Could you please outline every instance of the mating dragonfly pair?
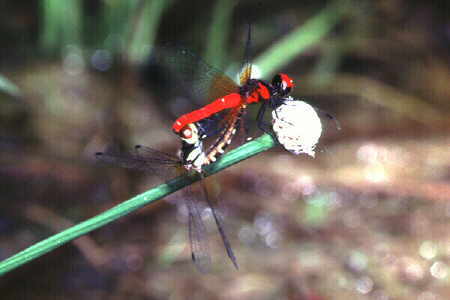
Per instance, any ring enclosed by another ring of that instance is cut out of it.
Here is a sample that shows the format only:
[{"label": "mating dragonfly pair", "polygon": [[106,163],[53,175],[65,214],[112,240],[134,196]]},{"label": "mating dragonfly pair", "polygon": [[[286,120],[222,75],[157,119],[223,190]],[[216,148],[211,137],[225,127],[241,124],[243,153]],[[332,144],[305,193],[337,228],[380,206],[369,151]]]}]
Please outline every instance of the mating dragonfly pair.
[{"label": "mating dragonfly pair", "polygon": [[[294,86],[294,82],[288,75],[281,73],[274,76],[271,82],[252,78],[252,63],[245,63],[240,74],[239,85],[221,71],[207,64],[185,49],[176,52],[177,59],[169,59],[173,62],[183,61],[183,66],[191,65],[201,69],[201,73],[197,73],[196,84],[201,84],[203,95],[206,99],[211,99],[209,104],[191,112],[183,115],[174,122],[172,128],[181,141],[180,158],[143,146],[136,146],[134,152],[97,152],[97,156],[101,161],[118,164],[124,167],[152,172],[156,174],[161,173],[161,168],[167,168],[176,169],[180,172],[197,172],[203,177],[203,167],[215,161],[231,143],[237,131],[243,127],[243,116],[246,112],[248,105],[257,103],[261,105],[257,115],[257,123],[259,128],[273,137],[288,150],[296,154],[303,153],[314,155],[314,148],[321,134],[322,129],[320,120],[314,109],[303,101],[297,100],[289,96]],[[199,197],[195,197],[188,191],[185,196],[185,204],[188,210],[189,236],[193,261],[200,271],[207,271],[210,264],[210,258],[206,237],[206,229],[201,216],[201,206],[198,201]],[[209,197],[206,189],[203,185],[203,196],[210,209],[225,247],[227,254],[234,266],[238,268],[237,261],[224,230],[220,216]],[[268,105],[272,110],[272,125],[263,119]],[[209,141],[209,149],[204,149],[204,141]],[[187,60],[193,63],[186,64]]]}]

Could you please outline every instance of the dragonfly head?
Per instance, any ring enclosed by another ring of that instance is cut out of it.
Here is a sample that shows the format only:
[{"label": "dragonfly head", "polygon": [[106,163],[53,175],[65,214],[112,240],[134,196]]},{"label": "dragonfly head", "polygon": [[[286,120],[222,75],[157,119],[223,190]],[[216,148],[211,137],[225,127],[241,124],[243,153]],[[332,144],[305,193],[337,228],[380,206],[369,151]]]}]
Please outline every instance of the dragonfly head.
[{"label": "dragonfly head", "polygon": [[291,78],[287,75],[283,73],[279,73],[273,77],[272,82],[272,87],[274,91],[274,94],[279,95],[277,96],[283,97],[289,94],[294,86],[294,83],[292,78]]},{"label": "dragonfly head", "polygon": [[189,123],[191,124],[187,124],[184,128],[183,127],[179,133],[179,135],[183,142],[185,142],[189,144],[196,144],[200,139],[199,132],[197,126],[193,123]]},{"label": "dragonfly head", "polygon": [[188,170],[192,169],[200,173],[202,165],[204,165],[205,155],[203,151],[203,144],[199,134],[199,131],[197,127],[194,123],[190,123],[183,128],[180,132],[180,137],[182,142],[181,155],[181,160],[184,167]]}]

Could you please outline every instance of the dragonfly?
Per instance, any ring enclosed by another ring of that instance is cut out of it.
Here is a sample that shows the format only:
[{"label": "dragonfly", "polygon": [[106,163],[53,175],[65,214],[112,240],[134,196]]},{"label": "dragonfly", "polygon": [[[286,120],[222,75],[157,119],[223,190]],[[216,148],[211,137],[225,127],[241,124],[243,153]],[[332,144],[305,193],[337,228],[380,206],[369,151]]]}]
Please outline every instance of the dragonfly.
[{"label": "dragonfly", "polygon": [[[259,128],[270,136],[287,150],[294,154],[306,153],[314,158],[314,150],[322,133],[322,127],[320,113],[328,119],[334,121],[337,130],[341,129],[339,122],[330,114],[301,100],[294,98],[289,95],[294,86],[293,79],[283,73],[276,74],[270,83],[263,80],[251,78],[252,64],[247,62],[240,76],[240,86],[233,81],[223,73],[217,76],[221,79],[215,81],[216,86],[220,82],[222,93],[229,93],[198,109],[179,117],[172,125],[172,129],[181,139],[184,156],[189,157],[188,161],[197,171],[202,172],[202,167],[216,161],[217,157],[224,153],[227,146],[231,143],[234,136],[243,123],[243,117],[249,104],[261,103],[256,119]],[[199,153],[189,153],[189,147],[192,136],[200,136],[200,142],[217,133],[221,132],[208,149]],[[272,120],[271,124],[264,122],[264,116],[268,107],[272,108]],[[219,127],[211,130],[211,124]]]},{"label": "dragonfly", "polygon": [[[173,131],[179,135],[183,145],[189,145],[190,138],[199,131],[202,139],[207,139],[210,135],[206,133],[212,131],[204,128],[209,125],[211,117],[225,110],[228,111],[222,119],[220,128],[215,131],[221,131],[219,135],[207,151],[204,151],[202,155],[192,155],[190,163],[200,170],[203,165],[207,165],[216,160],[218,156],[224,153],[227,146],[231,143],[234,136],[238,130],[242,125],[242,117],[245,113],[248,105],[254,103],[262,103],[257,116],[258,127],[263,131],[272,135],[272,133],[264,121],[264,115],[268,104],[274,109],[282,105],[293,86],[293,80],[285,74],[281,73],[276,75],[270,83],[262,80],[250,78],[251,70],[251,65],[249,65],[241,76],[241,86],[235,84],[234,88],[229,90],[231,92],[215,100],[211,103],[189,113],[183,115],[176,120],[172,127]],[[182,147],[187,150],[189,147]]]},{"label": "dragonfly", "polygon": [[[298,101],[289,96],[295,86],[293,79],[284,73],[277,73],[270,82],[265,80],[252,78],[253,66],[250,59],[251,37],[251,27],[249,24],[245,44],[244,57],[241,67],[238,84],[221,70],[212,66],[185,48],[179,48],[174,51],[161,50],[155,49],[151,55],[153,66],[158,65],[169,70],[165,75],[171,89],[163,89],[165,93],[172,91],[182,93],[184,98],[191,98],[192,103],[200,101],[207,104],[180,116],[173,123],[172,130],[181,140],[181,152],[187,167],[202,173],[202,167],[216,161],[219,156],[223,154],[238,132],[245,128],[243,118],[250,104],[260,104],[256,119],[258,128],[272,136],[275,141],[284,146],[290,138],[286,133],[292,132],[301,125],[297,121],[295,126],[291,126],[286,122],[278,121],[284,117],[278,116],[280,111],[285,112],[292,108],[297,111],[306,105],[293,104],[293,100]],[[265,113],[269,106],[275,115],[272,119],[272,124],[264,121]],[[294,138],[297,144],[296,148],[302,148],[302,136],[297,134]],[[339,131],[340,126],[333,116],[323,111],[321,112],[329,119],[334,120]],[[209,140],[208,149],[203,150],[203,142]],[[290,131],[279,132],[281,124]],[[295,149],[292,153],[302,153]],[[195,137],[200,136],[200,141]],[[321,111],[315,107],[315,111]],[[276,131],[272,125],[276,125]]]},{"label": "dragonfly", "polygon": [[[166,173],[163,170],[177,170],[178,174],[192,171],[204,176],[203,166],[214,162],[225,150],[238,130],[243,127],[243,117],[249,104],[261,103],[257,116],[258,127],[276,138],[281,136],[277,130],[276,137],[271,130],[272,126],[264,122],[264,117],[267,106],[271,107],[276,115],[279,107],[291,107],[284,104],[293,100],[288,96],[294,87],[294,80],[282,72],[274,76],[271,82],[252,78],[252,65],[248,58],[251,38],[249,26],[245,53],[238,84],[218,68],[213,67],[187,49],[179,48],[174,51],[154,50],[151,56],[151,65],[161,65],[170,71],[162,76],[168,76],[173,91],[182,92],[184,97],[188,97],[210,101],[207,105],[183,115],[173,123],[172,129],[181,139],[181,145],[180,158],[145,146],[136,146],[133,152],[117,153],[108,151],[95,154],[99,160],[109,163],[119,164],[123,167],[147,171],[156,174]],[[210,257],[205,239],[205,227],[201,218],[198,197],[194,197],[188,188],[185,196],[189,217],[189,237],[193,261],[200,271],[205,271],[210,263]],[[210,208],[228,256],[234,266],[238,269],[237,261],[223,227],[220,216],[209,198],[206,188],[202,185],[204,199]],[[287,127],[292,128],[290,121],[286,122],[284,116],[276,123],[281,125],[276,127]],[[216,137],[207,150],[204,149],[204,141],[210,137]]]},{"label": "dragonfly", "polygon": [[[106,163],[116,164],[126,168],[135,169],[149,172],[153,174],[164,174],[171,173],[182,174],[188,172],[195,172],[204,177],[202,166],[209,163],[217,153],[222,151],[223,143],[230,143],[230,133],[234,134],[244,109],[243,104],[232,108],[233,114],[228,114],[223,118],[222,109],[198,119],[183,126],[182,144],[179,157],[147,147],[139,145],[130,152],[105,151],[95,153],[98,159]],[[219,95],[228,95],[227,100],[236,101],[235,96],[229,93],[236,90],[237,85],[221,71],[211,66],[186,49],[179,48],[174,51],[161,48],[152,52],[152,64],[161,65],[167,68],[169,72],[161,75],[176,74],[169,79],[173,86],[174,90],[185,92],[184,96],[195,95],[195,98],[203,98],[208,99],[215,98]],[[208,195],[206,187],[201,179],[203,197],[194,194],[189,187],[185,188],[184,198],[188,211],[189,237],[193,262],[201,272],[207,271],[211,261],[207,244],[205,237],[206,229],[200,214],[199,198],[203,198],[210,209],[228,256],[237,270],[238,263],[224,229],[220,216]],[[251,64],[247,64],[245,74],[241,75],[241,82],[247,82],[241,88],[247,99],[258,100],[261,94],[266,98],[270,96],[268,88],[265,84],[256,80],[250,82]],[[203,142],[206,137],[213,136],[219,134],[215,145],[204,151]],[[223,134],[224,129],[218,129],[226,119],[225,127],[227,132]]]},{"label": "dragonfly", "polygon": [[[202,71],[196,73],[196,79],[187,77],[191,85],[202,92],[196,96],[204,97],[210,103],[202,107],[182,115],[176,119],[172,126],[172,131],[179,136],[182,142],[182,152],[187,159],[186,161],[197,170],[201,171],[202,167],[215,161],[225,150],[232,140],[238,130],[243,127],[243,116],[246,112],[248,105],[256,103],[261,103],[257,116],[257,124],[260,129],[276,138],[271,129],[270,125],[264,122],[264,116],[268,105],[274,110],[285,102],[295,85],[293,79],[284,73],[277,73],[270,82],[264,80],[252,78],[252,64],[249,58],[251,38],[251,29],[249,25],[244,58],[239,79],[239,84],[234,81],[222,71],[209,65],[186,50],[181,51],[180,55],[184,56],[183,61],[187,58],[194,59]],[[191,153],[190,149],[199,150],[192,142],[192,136],[200,135],[202,141],[211,136],[217,136],[207,150],[201,151],[201,153]]]},{"label": "dragonfly", "polygon": [[[248,25],[243,57],[238,82],[234,81],[222,70],[211,65],[188,49],[183,47],[175,46],[157,46],[152,48],[148,59],[141,73],[146,82],[152,84],[150,91],[162,99],[172,99],[177,105],[169,106],[174,110],[181,107],[183,111],[177,111],[175,120],[172,126],[172,130],[181,140],[183,153],[191,164],[187,165],[201,172],[202,166],[215,161],[236,138],[237,133],[242,133],[242,137],[246,136],[243,117],[246,113],[248,104],[258,103],[262,104],[257,117],[257,123],[259,128],[273,136],[270,124],[263,122],[266,106],[270,105],[273,109],[288,95],[294,87],[294,80],[284,73],[280,73],[273,77],[271,82],[252,78],[253,66],[251,59],[251,25]],[[190,153],[189,149],[197,151],[201,148],[189,143],[196,130],[207,147],[202,153]],[[160,106],[167,105],[167,101],[163,101]],[[194,105],[187,109],[190,104]]]},{"label": "dragonfly", "polygon": [[[238,263],[230,242],[225,232],[221,216],[209,196],[209,194],[203,180],[201,180],[202,196],[194,192],[190,186],[184,189],[183,199],[188,212],[188,227],[191,256],[192,260],[199,271],[203,273],[210,271],[211,259],[208,244],[206,227],[203,221],[201,213],[202,211],[200,200],[203,198],[211,212],[228,256],[235,268],[239,269]],[[181,175],[187,173],[186,163],[184,159],[152,148],[140,145],[136,145],[132,151],[120,151],[108,149],[104,152],[96,152],[96,158],[105,163],[114,164],[126,168],[144,171],[154,175],[157,174],[165,180],[172,175]],[[192,148],[193,153],[197,151]]]}]

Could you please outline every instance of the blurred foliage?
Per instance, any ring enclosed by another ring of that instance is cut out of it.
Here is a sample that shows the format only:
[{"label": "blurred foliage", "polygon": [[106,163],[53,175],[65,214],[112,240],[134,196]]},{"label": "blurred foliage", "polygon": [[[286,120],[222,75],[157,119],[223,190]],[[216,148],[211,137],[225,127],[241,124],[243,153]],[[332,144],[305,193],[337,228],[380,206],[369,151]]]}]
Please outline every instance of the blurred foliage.
[{"label": "blurred foliage", "polygon": [[211,19],[211,23],[209,26],[209,32],[207,38],[207,47],[205,53],[205,60],[214,66],[221,68],[223,69],[227,55],[226,47],[232,24],[232,14],[236,1],[218,0],[215,4]]},{"label": "blurred foliage", "polygon": [[51,0],[41,0],[42,19],[43,23],[41,35],[41,45],[42,49],[50,53],[59,50],[67,45],[81,46],[82,28],[82,1],[72,0],[65,1]]},{"label": "blurred foliage", "polygon": [[137,18],[135,27],[131,34],[132,37],[128,54],[128,61],[135,63],[142,63],[148,56],[150,45],[154,45],[154,42],[160,18],[166,7],[170,2],[169,0],[158,0],[154,1],[141,1],[140,5],[143,6],[138,9],[139,18]]},{"label": "blurred foliage", "polygon": [[[258,156],[218,175],[217,190],[241,269],[238,273],[228,266],[221,245],[212,240],[215,266],[212,275],[197,274],[190,261],[183,210],[158,202],[60,248],[2,277],[0,288],[4,299],[167,299],[349,299],[446,299],[450,298],[449,227],[450,164],[448,152],[450,137],[450,69],[449,4],[444,1],[266,1],[142,1],[99,0],[71,1],[44,0],[38,1],[0,2],[0,172],[1,183],[0,254],[2,260],[43,239],[102,212],[157,183],[153,177],[96,165],[92,155],[112,142],[123,145],[144,144],[172,153],[178,146],[170,128],[169,110],[183,102],[156,96],[148,78],[140,70],[148,60],[146,52],[152,45],[187,44],[214,64],[228,69],[241,63],[247,24],[252,23],[252,56],[265,75],[280,71],[290,74],[296,81],[295,97],[303,97],[336,116],[344,129],[338,132],[328,125],[316,160],[292,156],[280,150]],[[167,200],[176,203],[180,196],[174,195]]]},{"label": "blurred foliage", "polygon": [[0,75],[0,92],[8,94],[12,96],[16,97],[20,96],[20,92],[19,88],[6,78],[4,76]]}]

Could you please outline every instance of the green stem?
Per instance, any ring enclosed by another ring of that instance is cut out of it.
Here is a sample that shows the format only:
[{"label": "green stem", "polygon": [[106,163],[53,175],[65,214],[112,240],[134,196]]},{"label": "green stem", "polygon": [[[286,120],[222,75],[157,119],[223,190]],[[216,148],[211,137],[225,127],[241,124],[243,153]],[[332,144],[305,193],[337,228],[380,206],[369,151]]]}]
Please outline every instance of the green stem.
[{"label": "green stem", "polygon": [[[67,229],[33,245],[26,249],[5,260],[0,263],[0,275],[4,274],[61,246],[70,241],[105,225],[146,205],[162,198],[181,189],[186,186],[200,180],[200,176],[189,176],[185,175],[173,179],[126,201],[96,216]],[[259,138],[247,143],[223,156],[218,162],[205,168],[206,176],[214,174],[230,166],[271,148],[276,145],[270,136],[265,134]]]}]

